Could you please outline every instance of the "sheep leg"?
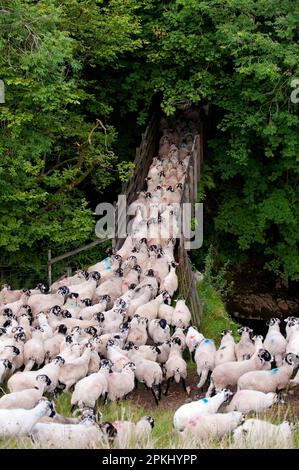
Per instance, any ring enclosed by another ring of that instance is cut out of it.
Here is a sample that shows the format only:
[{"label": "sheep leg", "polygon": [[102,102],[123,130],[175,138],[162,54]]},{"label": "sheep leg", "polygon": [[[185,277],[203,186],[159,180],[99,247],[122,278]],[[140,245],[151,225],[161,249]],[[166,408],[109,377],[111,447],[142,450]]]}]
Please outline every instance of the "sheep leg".
[{"label": "sheep leg", "polygon": [[195,351],[194,349],[191,353],[190,351],[190,356],[193,363],[195,363]]},{"label": "sheep leg", "polygon": [[165,396],[167,396],[170,384],[171,378],[168,378],[167,383],[166,389],[164,393]]},{"label": "sheep leg", "polygon": [[187,393],[186,383],[184,378],[182,377],[181,376],[181,381],[184,391]]},{"label": "sheep leg", "polygon": [[73,404],[71,407],[71,413],[73,414],[74,411],[76,407],[76,404]]},{"label": "sheep leg", "polygon": [[108,392],[105,392],[103,401],[105,405],[107,404],[107,400]]},{"label": "sheep leg", "polygon": [[136,376],[134,380],[135,384],[135,388],[138,389],[138,379],[137,381]]},{"label": "sheep leg", "polygon": [[161,396],[162,390],[161,383],[159,383],[158,386],[158,396],[159,402],[161,400]]},{"label": "sheep leg", "polygon": [[207,397],[213,396],[212,395],[212,394],[215,388],[212,378],[211,377],[210,385],[207,391],[206,396]]},{"label": "sheep leg", "polygon": [[159,401],[153,388],[152,386],[150,389],[154,397],[156,405],[158,406],[159,405]]}]

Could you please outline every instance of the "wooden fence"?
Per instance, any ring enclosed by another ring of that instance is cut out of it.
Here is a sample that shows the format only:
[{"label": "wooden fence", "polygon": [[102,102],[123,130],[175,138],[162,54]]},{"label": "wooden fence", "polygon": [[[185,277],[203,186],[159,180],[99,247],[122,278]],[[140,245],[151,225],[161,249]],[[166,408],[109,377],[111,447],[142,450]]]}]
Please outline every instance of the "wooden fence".
[{"label": "wooden fence", "polygon": [[[179,245],[177,251],[177,259],[179,263],[177,271],[179,282],[179,296],[185,299],[188,306],[192,314],[192,320],[194,325],[199,325],[202,312],[202,304],[198,297],[197,288],[197,283],[185,246],[185,237],[182,230],[179,241]],[[193,207],[193,216],[194,214],[194,204],[197,198],[198,185],[200,177],[201,164],[203,157],[203,129],[201,125],[200,129],[200,133],[195,136],[190,156],[188,171],[186,177],[181,203],[192,203]]]}]

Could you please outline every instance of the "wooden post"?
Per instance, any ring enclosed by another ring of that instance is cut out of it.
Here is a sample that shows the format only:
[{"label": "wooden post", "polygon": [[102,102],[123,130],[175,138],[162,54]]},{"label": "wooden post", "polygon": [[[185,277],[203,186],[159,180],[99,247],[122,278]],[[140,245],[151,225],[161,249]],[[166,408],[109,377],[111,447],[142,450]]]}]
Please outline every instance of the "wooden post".
[{"label": "wooden post", "polygon": [[67,275],[69,278],[72,274],[72,267],[68,266],[67,265],[66,270]]},{"label": "wooden post", "polygon": [[48,249],[48,280],[49,288],[52,283],[52,262],[51,253],[51,249]]}]

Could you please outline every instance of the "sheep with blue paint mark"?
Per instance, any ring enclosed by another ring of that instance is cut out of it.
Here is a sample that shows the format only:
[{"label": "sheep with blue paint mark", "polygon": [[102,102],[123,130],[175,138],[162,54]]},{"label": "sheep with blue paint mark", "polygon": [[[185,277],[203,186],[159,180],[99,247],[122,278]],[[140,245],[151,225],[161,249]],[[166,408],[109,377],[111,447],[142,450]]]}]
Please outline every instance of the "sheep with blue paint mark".
[{"label": "sheep with blue paint mark", "polygon": [[190,420],[194,419],[203,414],[210,414],[217,413],[221,405],[227,401],[232,394],[231,390],[223,389],[218,393],[214,396],[210,398],[203,398],[183,405],[178,408],[175,413],[173,419],[174,428],[179,431],[183,431],[190,421]]},{"label": "sheep with blue paint mark", "polygon": [[200,379],[197,385],[198,388],[202,388],[205,384],[207,380],[209,372],[212,372],[215,366],[215,359],[216,349],[214,341],[210,339],[205,338],[196,346],[194,358],[197,366],[197,373]]},{"label": "sheep with blue paint mark", "polygon": [[251,371],[243,374],[238,380],[238,390],[254,390],[261,391],[265,393],[279,391],[285,389],[289,383],[291,377],[293,373],[294,369],[299,363],[299,357],[290,353],[286,355],[286,356],[281,367],[270,370],[261,370]]}]

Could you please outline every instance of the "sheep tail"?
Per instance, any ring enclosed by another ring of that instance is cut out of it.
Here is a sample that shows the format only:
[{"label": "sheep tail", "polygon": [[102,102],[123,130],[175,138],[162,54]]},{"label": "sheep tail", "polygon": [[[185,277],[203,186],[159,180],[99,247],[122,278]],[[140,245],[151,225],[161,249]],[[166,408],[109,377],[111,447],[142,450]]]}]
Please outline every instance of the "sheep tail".
[{"label": "sheep tail", "polygon": [[202,388],[205,384],[207,380],[209,370],[210,369],[206,368],[202,370],[199,382],[197,385],[197,388]]},{"label": "sheep tail", "polygon": [[177,368],[173,371],[174,375],[174,378],[176,383],[179,383],[180,381],[181,376],[180,375],[180,370],[181,369]]}]

